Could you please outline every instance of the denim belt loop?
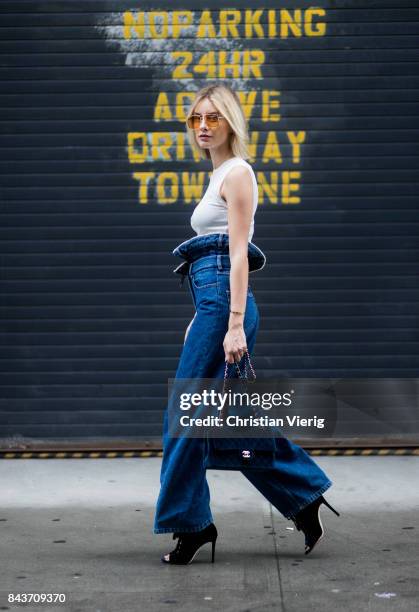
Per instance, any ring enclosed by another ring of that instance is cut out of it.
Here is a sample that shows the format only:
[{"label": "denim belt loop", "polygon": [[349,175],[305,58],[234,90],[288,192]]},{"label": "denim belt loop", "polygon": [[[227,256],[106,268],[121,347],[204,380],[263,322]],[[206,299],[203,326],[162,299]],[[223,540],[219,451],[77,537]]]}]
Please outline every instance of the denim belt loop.
[{"label": "denim belt loop", "polygon": [[222,270],[223,269],[222,256],[221,254],[217,254],[217,268],[218,270]]}]

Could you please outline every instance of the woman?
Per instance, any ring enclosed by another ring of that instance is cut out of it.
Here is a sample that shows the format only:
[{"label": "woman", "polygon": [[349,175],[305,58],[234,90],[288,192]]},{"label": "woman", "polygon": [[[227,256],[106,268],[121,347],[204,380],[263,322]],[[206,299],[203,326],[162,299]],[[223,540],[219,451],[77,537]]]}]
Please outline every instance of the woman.
[{"label": "woman", "polygon": [[[229,86],[219,83],[200,89],[187,115],[187,132],[192,147],[204,158],[211,159],[213,171],[208,188],[191,216],[191,225],[197,236],[183,242],[172,252],[186,260],[174,270],[187,277],[196,312],[186,331],[184,345],[175,378],[222,378],[226,363],[240,362],[246,350],[252,352],[259,324],[259,314],[254,295],[248,283],[248,274],[264,267],[266,259],[262,251],[251,242],[258,199],[258,188],[253,170],[248,161],[248,136],[246,120],[237,95]],[[206,475],[205,460],[207,451],[206,438],[172,437],[168,435],[168,412],[166,408],[163,429],[163,455],[160,478],[161,487],[157,503],[153,533],[173,533],[173,539],[178,538],[176,549],[160,558],[165,564],[189,564],[202,545],[211,541],[213,562],[217,532],[209,505],[210,495]],[[241,473],[288,519],[293,520],[298,530],[302,530],[305,536],[305,553],[309,553],[324,533],[319,514],[319,507],[323,502],[337,514],[321,494],[333,484],[304,450],[284,437],[278,437],[274,469],[264,470],[243,469]]]}]

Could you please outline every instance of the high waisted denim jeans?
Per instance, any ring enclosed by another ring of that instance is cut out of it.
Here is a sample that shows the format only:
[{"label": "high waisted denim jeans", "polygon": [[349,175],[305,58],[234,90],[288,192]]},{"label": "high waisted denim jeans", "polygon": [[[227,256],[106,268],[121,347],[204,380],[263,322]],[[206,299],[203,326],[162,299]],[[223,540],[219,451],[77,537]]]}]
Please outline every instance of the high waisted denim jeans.
[{"label": "high waisted denim jeans", "polygon": [[[225,365],[223,342],[228,328],[230,298],[228,240],[228,234],[210,234],[192,238],[178,246],[173,252],[185,259],[182,273],[187,272],[190,290],[196,313],[181,354],[175,378],[223,378]],[[163,425],[163,454],[160,478],[160,491],[157,502],[154,524],[154,533],[178,532],[195,532],[203,529],[213,521],[210,505],[210,492],[206,477],[205,461],[207,450],[207,438],[168,437],[168,408],[166,408]],[[303,449],[284,437],[278,437],[274,467],[266,471],[246,468],[240,470],[245,476],[286,519],[293,519],[300,510],[312,502],[329,488],[332,482]],[[259,312],[251,285],[252,273],[265,265],[266,257],[253,243],[249,242],[249,281],[244,326],[249,354],[253,351],[259,326]]]}]

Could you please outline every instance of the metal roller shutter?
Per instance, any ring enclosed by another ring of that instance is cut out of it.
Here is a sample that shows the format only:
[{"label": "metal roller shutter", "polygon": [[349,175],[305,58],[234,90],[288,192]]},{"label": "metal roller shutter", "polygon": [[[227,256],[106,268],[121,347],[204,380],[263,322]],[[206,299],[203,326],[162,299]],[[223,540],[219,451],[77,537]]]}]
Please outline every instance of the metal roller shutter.
[{"label": "metal roller shutter", "polygon": [[209,178],[210,164],[192,159],[182,120],[190,95],[209,80],[228,80],[242,94],[250,123],[252,162],[258,177],[260,196],[253,241],[267,254],[267,266],[251,279],[262,317],[255,355],[255,368],[269,376],[415,377],[419,366],[418,302],[419,218],[418,212],[419,54],[419,9],[415,0],[321,1],[314,8],[303,2],[266,2],[263,9],[242,1],[233,9],[217,1],[201,13],[191,1],[160,3],[157,13],[151,2],[137,7],[123,1],[29,1],[0,3],[1,25],[1,316],[1,367],[0,432],[2,446],[36,445],[48,441],[159,440],[169,377],[173,377],[193,308],[186,282],[181,289],[171,270],[180,262],[170,253],[178,243],[194,235],[188,220]]}]

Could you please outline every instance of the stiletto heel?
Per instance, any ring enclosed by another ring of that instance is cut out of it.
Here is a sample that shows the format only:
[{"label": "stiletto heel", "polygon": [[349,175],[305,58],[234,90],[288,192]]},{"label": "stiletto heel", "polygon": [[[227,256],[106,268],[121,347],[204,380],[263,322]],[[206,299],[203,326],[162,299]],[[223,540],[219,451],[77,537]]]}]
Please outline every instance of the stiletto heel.
[{"label": "stiletto heel", "polygon": [[338,516],[340,516],[340,513],[335,510],[322,496],[321,498],[323,503],[328,507]]},{"label": "stiletto heel", "polygon": [[324,529],[320,517],[320,506],[323,503],[338,516],[341,514],[329,504],[322,495],[300,511],[293,520],[297,529],[303,531],[305,538],[305,554],[310,553],[319,540],[324,536]]},{"label": "stiletto heel", "polygon": [[179,538],[175,549],[161,558],[161,562],[172,564],[178,564],[182,565],[191,563],[202,546],[206,543],[212,542],[212,549],[211,562],[214,563],[215,549],[216,540],[218,536],[217,530],[214,524],[212,523],[202,530],[197,532],[177,532],[173,533],[173,539]]}]

